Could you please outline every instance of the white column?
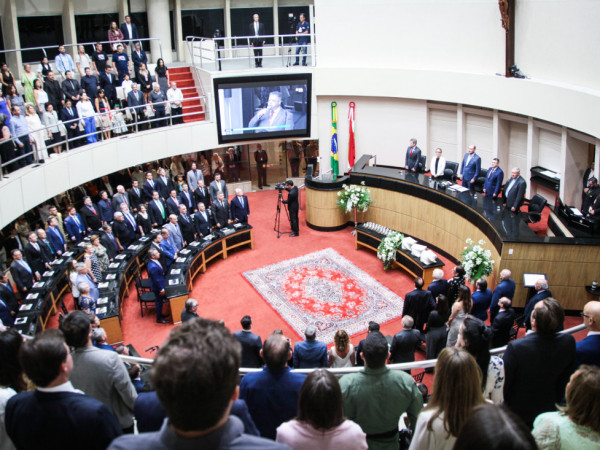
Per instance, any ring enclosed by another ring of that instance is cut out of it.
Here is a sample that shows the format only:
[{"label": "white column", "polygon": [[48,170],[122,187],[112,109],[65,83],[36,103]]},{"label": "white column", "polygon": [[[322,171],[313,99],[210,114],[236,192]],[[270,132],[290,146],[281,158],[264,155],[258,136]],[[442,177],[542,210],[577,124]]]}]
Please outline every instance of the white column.
[{"label": "white column", "polygon": [[171,38],[170,33],[169,8],[169,0],[146,0],[146,6],[149,30],[149,37],[160,39],[160,44],[157,40],[150,41],[151,57],[154,62],[161,56],[160,49],[162,45],[162,57],[167,65],[172,62]]},{"label": "white column", "polygon": [[460,172],[460,166],[462,162],[466,148],[465,140],[466,130],[466,122],[462,104],[457,104],[457,112],[456,110],[457,118],[457,151],[456,160],[459,164],[459,174]]},{"label": "white column", "polygon": [[119,25],[125,22],[125,16],[129,15],[131,13],[128,9],[128,4],[127,0],[118,0],[117,5],[119,17]]},{"label": "white column", "polygon": [[[65,44],[73,44],[77,43],[76,30],[74,18],[75,14],[74,9],[74,4],[73,0],[64,0],[63,7],[62,21],[63,27],[63,36]],[[77,49],[74,45],[70,47],[66,47],[66,52],[70,54],[73,58],[77,53]]]},{"label": "white column", "polygon": [[568,168],[568,164],[567,162],[569,150],[568,145],[568,132],[567,128],[563,126],[561,132],[561,152],[560,171],[559,175],[560,179],[559,198],[564,199],[568,205],[568,201],[566,197],[566,190],[567,178],[566,176]]},{"label": "white column", "polygon": [[[273,34],[276,35],[280,34],[279,31],[278,7],[278,0],[273,0]],[[274,42],[276,47],[276,51],[275,54],[278,55],[280,54],[280,50],[278,46],[281,42],[280,43],[280,39],[275,38]]]},{"label": "white column", "polygon": [[[4,44],[6,49],[17,49],[21,48],[18,30],[16,4],[16,0],[5,0],[4,11],[1,18],[3,38]],[[5,61],[12,72],[16,77],[22,70],[22,58],[20,52],[12,52],[8,53],[5,53]]]},{"label": "white column", "polygon": [[[224,37],[231,37],[231,0],[225,0],[224,13],[224,25],[225,23]],[[225,40],[225,49],[231,49],[231,40]],[[231,51],[228,55],[228,57],[233,57]]]},{"label": "white column", "polygon": [[185,59],[184,49],[185,43],[185,36],[182,35],[181,0],[173,0],[174,22],[174,31],[175,45],[177,53],[177,61],[184,61]]}]

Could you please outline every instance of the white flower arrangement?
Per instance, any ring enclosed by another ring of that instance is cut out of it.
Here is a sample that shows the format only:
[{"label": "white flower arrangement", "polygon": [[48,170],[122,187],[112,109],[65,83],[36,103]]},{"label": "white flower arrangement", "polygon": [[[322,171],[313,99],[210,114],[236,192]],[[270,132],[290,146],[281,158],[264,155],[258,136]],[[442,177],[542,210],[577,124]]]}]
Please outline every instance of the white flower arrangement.
[{"label": "white flower arrangement", "polygon": [[467,247],[466,245],[459,259],[466,273],[466,276],[473,282],[481,278],[484,278],[490,275],[493,271],[495,261],[491,259],[491,251],[483,248],[485,241],[481,240],[476,244],[471,238],[466,240]]},{"label": "white flower arrangement", "polygon": [[404,235],[396,231],[394,231],[389,234],[383,238],[377,250],[378,250],[377,257],[382,261],[384,266],[384,270],[388,269],[396,259],[396,253],[398,249],[401,245]]},{"label": "white flower arrangement", "polygon": [[371,194],[369,188],[366,187],[364,181],[359,185],[348,185],[344,184],[342,185],[343,189],[337,193],[337,197],[336,204],[347,213],[352,211],[356,207],[359,212],[363,212],[367,211],[368,207],[374,203],[371,200]]}]

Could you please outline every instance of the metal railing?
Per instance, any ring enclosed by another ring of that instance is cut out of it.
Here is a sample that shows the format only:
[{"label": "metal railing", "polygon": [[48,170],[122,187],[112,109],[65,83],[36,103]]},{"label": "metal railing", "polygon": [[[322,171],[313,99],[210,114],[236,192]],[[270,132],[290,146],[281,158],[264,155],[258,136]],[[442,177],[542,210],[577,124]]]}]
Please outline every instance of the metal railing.
[{"label": "metal railing", "polygon": [[[391,370],[399,370],[422,369],[435,367],[438,359],[430,359],[432,360],[415,361],[415,362],[395,364],[387,364],[386,367]],[[155,362],[153,359],[120,355],[121,359],[128,362],[147,365],[151,365]],[[344,374],[364,371],[364,367],[355,366],[357,367],[337,368],[328,368],[329,371],[335,374]],[[581,324],[574,327],[561,331],[564,334],[574,334],[585,329],[585,325]],[[244,374],[261,371],[263,369],[257,368],[240,368],[240,374]],[[496,355],[503,354],[507,347],[505,346],[490,350],[491,355]],[[300,373],[309,373],[317,369],[292,369],[293,372]]]},{"label": "metal railing", "polygon": [[[132,117],[132,122],[124,124],[127,130],[131,128],[134,133],[137,133],[148,124],[152,129],[164,126],[177,126],[179,123],[173,123],[173,119],[183,121],[183,117],[191,117],[205,114],[206,96],[198,96],[189,98],[184,98],[182,102],[182,114],[167,114],[167,110],[172,102],[167,101],[156,103],[149,103],[139,106],[123,107],[119,108],[124,117]],[[122,123],[116,123],[112,119],[110,126],[102,127],[102,116],[115,113],[116,108],[106,113],[96,113],[93,117],[99,119],[100,123],[95,132],[78,134],[77,136],[69,138],[67,129],[76,123],[78,127],[82,126],[85,118],[80,118],[67,121],[61,121],[56,125],[48,125],[28,132],[30,133],[11,137],[10,141],[14,142],[16,150],[16,142],[38,132],[43,132],[45,136],[50,136],[51,130],[55,130],[57,126],[64,132],[64,139],[46,146],[47,150],[64,147],[67,152],[73,148],[80,148],[88,144],[78,145],[81,141],[93,136],[99,135],[99,142],[106,140],[103,132],[112,131],[122,128]],[[2,177],[2,169],[17,163],[21,168],[38,163],[41,150],[33,147],[31,152],[17,156],[7,161],[0,161],[0,181]],[[165,117],[152,116],[140,121],[136,110],[145,110],[162,104],[165,108]],[[187,113],[183,113],[183,106],[187,101],[199,100],[202,110]],[[33,162],[22,166],[21,161],[32,158]],[[109,139],[128,137],[126,133],[124,136],[114,136]]]},{"label": "metal railing", "polygon": [[[141,38],[137,39],[125,39],[117,41],[99,41],[68,44],[61,44],[67,48],[73,47],[77,48],[79,45],[90,46],[95,50],[95,45],[98,43],[111,45],[118,43],[130,43],[150,41],[158,41],[160,54],[160,58],[163,58],[162,45],[160,38]],[[15,53],[21,53],[23,52],[41,50],[45,58],[49,56],[46,50],[55,49],[62,45],[56,44],[53,45],[32,47],[17,49],[0,50],[0,54]],[[38,63],[41,61],[23,61],[24,64]]]},{"label": "metal railing", "polygon": [[[254,50],[264,50],[261,59],[281,59],[281,66],[293,66],[292,59],[297,57],[310,59],[312,67],[316,64],[315,43],[315,34],[280,34],[276,35],[260,35],[260,40],[274,39],[274,44],[253,47],[252,43],[257,36],[238,36],[232,37],[210,38],[187,36],[186,41],[192,60],[192,64],[204,69],[213,64],[215,70],[221,70],[221,62],[226,61],[247,60],[249,68],[252,68],[255,59]],[[295,39],[300,36],[309,40],[306,44],[301,44]],[[296,54],[296,50],[300,48],[305,49],[307,53]],[[266,49],[270,54],[263,54]]]}]

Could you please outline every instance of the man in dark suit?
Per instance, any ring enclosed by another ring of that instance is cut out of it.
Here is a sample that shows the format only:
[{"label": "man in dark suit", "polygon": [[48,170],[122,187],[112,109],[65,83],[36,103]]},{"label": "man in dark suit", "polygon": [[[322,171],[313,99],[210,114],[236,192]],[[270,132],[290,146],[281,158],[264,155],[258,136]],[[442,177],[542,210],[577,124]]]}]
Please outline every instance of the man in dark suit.
[{"label": "man in dark suit", "polygon": [[434,280],[427,288],[431,295],[434,300],[441,294],[446,295],[448,288],[448,281],[443,278],[444,274],[443,270],[438,268],[439,269],[434,269],[432,275]]},{"label": "man in dark suit", "polygon": [[504,404],[515,413],[531,428],[534,420],[541,413],[555,410],[556,406],[564,397],[566,385],[575,368],[576,350],[575,340],[571,334],[557,333],[564,320],[564,310],[556,300],[550,297],[537,303],[532,314],[532,333],[509,343],[503,357],[505,369]]},{"label": "man in dark suit", "polygon": [[21,296],[26,296],[32,288],[34,280],[34,272],[30,265],[23,259],[23,255],[21,251],[15,248],[11,253],[13,260],[10,267],[11,275]]},{"label": "man in dark suit", "polygon": [[91,197],[87,196],[84,199],[84,204],[80,210],[79,213],[88,232],[93,230],[95,231],[100,229],[102,225],[102,219],[99,208],[97,206],[93,205]]},{"label": "man in dark suit", "polygon": [[51,216],[48,220],[48,226],[46,230],[47,238],[52,246],[57,256],[59,256],[66,251],[66,242],[65,238],[58,226],[57,218]]},{"label": "man in dark suit", "polygon": [[184,241],[189,244],[195,240],[196,236],[194,225],[192,217],[188,214],[187,207],[180,203],[178,217],[178,221]]},{"label": "man in dark suit", "polygon": [[414,138],[412,138],[409,143],[409,147],[407,148],[405,160],[405,169],[406,169],[412,172],[418,172],[420,168],[421,158],[421,151],[419,147],[417,147],[417,140]]},{"label": "man in dark suit", "polygon": [[180,204],[185,205],[189,213],[192,213],[196,211],[196,204],[195,200],[194,195],[189,189],[188,183],[183,183],[182,190],[179,194],[179,198]]},{"label": "man in dark suit", "polygon": [[128,14],[125,18],[125,22],[120,25],[120,28],[123,35],[125,41],[125,45],[131,44],[131,40],[139,39],[140,37],[136,26],[131,20],[131,18]]},{"label": "man in dark suit", "polygon": [[197,183],[197,187],[194,191],[194,195],[196,204],[202,202],[206,208],[210,208],[211,204],[211,198],[210,194],[208,190],[205,186],[204,181],[200,180]]},{"label": "man in dark suit", "polygon": [[167,265],[167,256],[162,247],[161,244],[163,240],[161,233],[155,235],[149,248],[153,248],[160,252],[159,262],[165,271],[165,275],[169,266],[172,261]]},{"label": "man in dark suit", "polygon": [[583,323],[589,331],[587,337],[577,342],[576,347],[576,364],[578,368],[582,364],[600,366],[600,301],[591,301],[585,304],[582,314]]},{"label": "man in dark suit", "polygon": [[60,83],[56,79],[54,73],[50,71],[46,74],[47,79],[44,83],[44,90],[48,95],[48,102],[54,106],[55,111],[59,114],[64,105],[64,94],[61,87]]},{"label": "man in dark suit", "polygon": [[[361,353],[365,344],[366,339],[362,339],[356,348],[356,358],[355,358],[357,367],[358,366],[365,366],[364,361],[361,356]],[[379,331],[380,331],[380,326],[377,322],[371,321],[370,321],[368,325],[368,329],[367,332],[368,334],[372,332]]]},{"label": "man in dark suit", "polygon": [[88,96],[94,106],[95,98],[98,96],[99,82],[96,76],[92,73],[91,68],[85,68],[85,75],[81,79],[81,88]]},{"label": "man in dark suit", "polygon": [[258,128],[254,131],[258,133],[266,131],[276,131],[293,130],[294,126],[294,118],[292,113],[286,109],[282,102],[282,95],[280,91],[273,91],[269,94],[267,107],[259,110],[250,120],[248,126]]},{"label": "man in dark suit", "polygon": [[515,318],[515,313],[511,305],[512,303],[510,299],[504,297],[500,299],[500,309],[492,322],[492,347],[495,348],[506,345],[510,339],[510,333],[514,324]]},{"label": "man in dark suit", "polygon": [[119,211],[114,214],[113,230],[115,239],[120,252],[126,248],[135,241],[136,236],[131,226],[125,219],[123,213]]},{"label": "man in dark suit", "polygon": [[170,193],[175,187],[171,179],[167,177],[164,169],[160,168],[158,171],[158,177],[156,181],[157,189],[159,193],[161,198],[166,201]]},{"label": "man in dark suit", "polygon": [[150,258],[147,267],[149,277],[151,281],[151,288],[156,296],[156,301],[155,305],[156,311],[156,322],[164,324],[169,323],[162,314],[162,305],[165,297],[165,285],[164,270],[159,262],[160,254],[158,250],[151,248],[148,252]]},{"label": "man in dark suit", "polygon": [[69,215],[65,218],[64,225],[67,233],[72,243],[79,244],[77,243],[81,242],[86,234],[86,229],[82,219],[79,214],[77,214],[74,206],[69,207]]},{"label": "man in dark suit", "polygon": [[534,309],[535,305],[540,301],[548,297],[552,297],[552,293],[548,288],[548,283],[546,279],[540,278],[535,283],[534,288],[536,292],[535,294],[527,303],[524,310],[523,320],[525,325],[528,330],[531,329],[531,314]]},{"label": "man in dark suit", "polygon": [[221,180],[221,177],[220,173],[215,173],[214,179],[209,186],[210,196],[213,203],[217,198],[218,192],[222,192],[226,201],[228,198],[228,193],[227,186],[224,180]]},{"label": "man in dark suit", "polygon": [[204,203],[200,202],[198,204],[198,211],[194,215],[194,226],[197,233],[199,237],[203,237],[209,235],[211,231],[213,224],[213,217],[210,209],[206,209]]},{"label": "man in dark suit", "polygon": [[129,200],[129,204],[132,211],[137,212],[139,205],[145,203],[142,199],[142,192],[138,184],[138,180],[132,180],[132,185],[131,189],[127,193]]},{"label": "man in dark suit", "polygon": [[422,333],[430,312],[434,309],[436,305],[429,291],[423,289],[424,282],[422,278],[418,277],[414,279],[415,288],[414,290],[406,294],[402,316],[409,315],[414,319],[414,329]]},{"label": "man in dark suit", "polygon": [[25,246],[24,251],[24,256],[37,279],[40,279],[45,270],[51,270],[50,261],[52,260],[52,256],[50,250],[46,245],[42,245],[38,240],[37,232],[30,232],[28,235],[28,242]]},{"label": "man in dark suit", "polygon": [[156,191],[154,191],[151,199],[148,204],[148,212],[150,219],[153,228],[159,228],[166,222],[167,218],[167,208],[165,204],[160,197],[159,193]]},{"label": "man in dark suit", "polygon": [[496,287],[494,291],[492,296],[492,300],[490,308],[490,322],[493,323],[495,317],[498,312],[499,308],[499,300],[504,297],[505,297],[512,301],[514,294],[516,286],[514,280],[511,279],[512,274],[509,269],[503,269],[500,273],[500,283]]},{"label": "man in dark suit", "polygon": [[182,311],[181,316],[181,324],[189,320],[192,320],[200,317],[197,312],[198,305],[198,301],[192,298],[188,298],[185,303],[185,307]]},{"label": "man in dark suit", "polygon": [[462,180],[462,184],[464,187],[471,188],[471,186],[476,180],[479,174],[481,167],[481,158],[475,153],[476,149],[476,145],[472,145],[468,147],[468,151],[465,155],[463,160],[459,174],[459,178]]},{"label": "man in dark suit", "polygon": [[104,91],[106,99],[108,100],[111,107],[114,107],[115,102],[117,98],[116,92],[116,88],[119,84],[116,75],[112,73],[112,67],[109,65],[107,65],[104,71],[100,73],[99,78],[100,88]]},{"label": "man in dark suit", "polygon": [[518,212],[524,200],[526,188],[526,181],[520,175],[520,168],[513,168],[511,172],[511,178],[504,187],[503,194],[503,199],[507,209],[508,207],[513,212]]},{"label": "man in dark suit", "polygon": [[135,45],[135,49],[131,53],[131,59],[133,63],[134,69],[135,78],[137,79],[141,64],[148,65],[148,58],[146,53],[141,47],[141,43],[136,41]]},{"label": "man in dark suit", "polygon": [[100,193],[100,199],[98,203],[98,208],[102,222],[106,223],[110,223],[114,220],[113,213],[114,215],[113,202],[109,197],[106,191],[102,190]]},{"label": "man in dark suit", "polygon": [[118,184],[117,189],[117,193],[113,197],[113,208],[115,212],[121,210],[121,206],[124,204],[129,208],[130,204],[129,203],[129,198],[125,190],[124,186]]},{"label": "man in dark suit", "polygon": [[299,236],[299,228],[298,213],[299,209],[298,194],[298,189],[294,185],[292,180],[288,180],[285,182],[286,186],[285,190],[288,191],[288,196],[286,200],[283,200],[283,203],[288,205],[288,209],[290,217],[290,222],[292,233],[289,237],[294,237]]},{"label": "man in dark suit", "polygon": [[262,367],[264,363],[260,354],[262,347],[262,341],[260,337],[252,332],[251,329],[252,321],[250,316],[246,315],[241,320],[242,330],[234,332],[234,337],[239,341],[242,346],[242,352],[241,367],[258,368]]},{"label": "man in dark suit", "polygon": [[217,195],[216,201],[212,204],[211,209],[213,213],[214,220],[216,228],[222,228],[227,226],[231,223],[230,216],[230,207],[225,198],[222,192]]},{"label": "man in dark suit", "polygon": [[486,176],[483,189],[483,194],[487,197],[497,198],[501,190],[504,174],[502,170],[499,166],[499,158],[493,158],[491,166],[488,170]]},{"label": "man in dark suit", "polygon": [[108,224],[104,224],[102,228],[104,233],[100,238],[102,245],[106,248],[108,256],[111,261],[116,257],[119,251],[118,245],[114,236],[112,232],[112,227]]},{"label": "man in dark suit", "polygon": [[60,112],[60,119],[64,124],[66,128],[67,132],[67,136],[70,141],[69,144],[70,148],[74,148],[81,145],[80,139],[75,139],[82,134],[79,129],[79,118],[78,113],[76,108],[74,108],[71,99],[67,98],[65,101],[65,106]]},{"label": "man in dark suit", "polygon": [[248,224],[248,216],[250,213],[249,204],[247,196],[243,194],[242,189],[236,187],[235,192],[236,196],[231,200],[230,205],[231,218],[235,223]]},{"label": "man in dark suit", "polygon": [[403,329],[398,333],[394,337],[391,345],[389,363],[400,363],[413,362],[416,348],[420,341],[420,334],[418,330],[413,329],[414,321],[412,317],[408,315],[403,315],[402,320]]},{"label": "man in dark suit", "polygon": [[265,42],[264,38],[260,37],[266,34],[264,25],[259,21],[259,15],[254,13],[253,17],[253,21],[249,27],[249,36],[254,36],[250,41],[250,43],[254,49],[255,63],[255,67],[262,67],[262,55],[263,53],[262,48],[257,48],[264,46]]},{"label": "man in dark suit", "polygon": [[157,183],[153,178],[152,172],[147,172],[145,176],[147,178],[144,182],[142,187],[145,199],[149,201],[153,199],[153,192],[156,191],[160,194]]},{"label": "man in dark suit", "polygon": [[180,202],[175,189],[171,189],[169,195],[166,199],[166,203],[168,214],[173,214],[177,215],[179,212],[179,208]]},{"label": "man in dark suit", "polygon": [[[9,282],[6,274],[0,272],[0,299],[4,302],[9,313],[11,317],[15,316],[19,308],[19,304],[15,294]],[[6,326],[11,326],[4,322],[2,323]]]},{"label": "man in dark suit", "polygon": [[[127,94],[127,106],[129,107],[136,108],[131,110],[134,117],[134,121],[137,122],[144,120],[145,116],[145,101],[144,97],[142,93],[138,88],[138,84],[133,82],[132,86],[132,90]],[[142,127],[146,125],[146,124],[140,125],[138,126]]]},{"label": "man in dark suit", "polygon": [[82,91],[79,81],[73,78],[73,71],[68,71],[65,73],[66,77],[62,84],[62,87],[65,98],[70,99],[74,105],[79,101]]},{"label": "man in dark suit", "polygon": [[305,331],[305,340],[296,343],[294,348],[293,359],[294,368],[309,368],[328,367],[328,353],[326,345],[322,342],[316,340],[316,336],[317,330],[315,326],[309,325]]},{"label": "man in dark suit", "polygon": [[112,440],[121,435],[122,431],[112,411],[101,402],[73,389],[69,379],[73,366],[71,353],[62,336],[57,330],[46,330],[34,338],[23,343],[20,353],[20,360],[25,374],[38,388],[34,391],[24,392],[10,398],[6,406],[5,424],[8,435],[17,448],[65,448],[65,439],[68,439],[68,446],[72,448],[106,448]]},{"label": "man in dark suit", "polygon": [[159,244],[161,248],[161,255],[164,255],[166,265],[165,272],[166,274],[166,269],[168,269],[174,261],[177,256],[177,249],[170,238],[169,230],[164,227],[161,231],[161,240]]},{"label": "man in dark suit", "polygon": [[267,183],[267,173],[268,155],[266,151],[262,148],[261,144],[257,144],[257,149],[254,155],[255,160],[257,169],[258,177],[258,186],[260,190],[265,186],[269,186]]}]

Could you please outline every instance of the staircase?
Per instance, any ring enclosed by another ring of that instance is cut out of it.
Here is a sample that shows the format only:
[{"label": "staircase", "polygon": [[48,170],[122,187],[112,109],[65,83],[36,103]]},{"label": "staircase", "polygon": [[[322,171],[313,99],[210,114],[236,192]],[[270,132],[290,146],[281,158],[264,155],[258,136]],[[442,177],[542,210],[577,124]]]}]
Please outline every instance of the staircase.
[{"label": "staircase", "polygon": [[[183,104],[184,123],[201,121],[205,120],[205,112],[200,99],[187,100],[185,99],[197,97],[199,96],[191,71],[190,67],[177,67],[169,69],[169,78],[171,82],[176,82],[178,88],[182,91],[184,99]],[[194,115],[184,116],[187,114],[193,114]]]}]

